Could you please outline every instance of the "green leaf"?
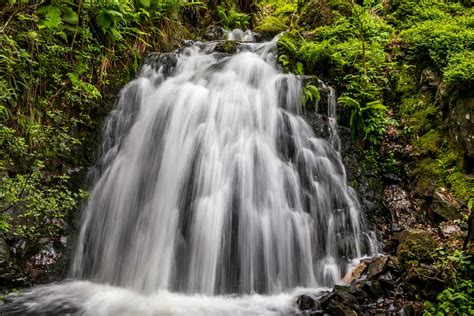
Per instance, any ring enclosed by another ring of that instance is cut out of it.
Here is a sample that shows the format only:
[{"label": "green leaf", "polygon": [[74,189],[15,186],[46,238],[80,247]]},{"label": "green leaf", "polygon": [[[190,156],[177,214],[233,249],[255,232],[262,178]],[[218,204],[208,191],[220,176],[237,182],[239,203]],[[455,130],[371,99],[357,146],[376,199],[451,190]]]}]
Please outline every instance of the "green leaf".
[{"label": "green leaf", "polygon": [[62,17],[62,20],[67,23],[72,25],[76,25],[78,21],[78,17],[76,13],[77,12],[74,12],[72,8],[68,7],[64,10]]},{"label": "green leaf", "polygon": [[140,4],[144,7],[146,8],[150,7],[151,3],[151,1],[149,0],[140,0]]},{"label": "green leaf", "polygon": [[44,14],[46,19],[42,20],[41,19],[42,24],[46,26],[49,29],[56,29],[62,22],[61,15],[61,11],[57,6],[49,5],[48,6],[42,7],[38,9],[37,13],[42,14]]}]

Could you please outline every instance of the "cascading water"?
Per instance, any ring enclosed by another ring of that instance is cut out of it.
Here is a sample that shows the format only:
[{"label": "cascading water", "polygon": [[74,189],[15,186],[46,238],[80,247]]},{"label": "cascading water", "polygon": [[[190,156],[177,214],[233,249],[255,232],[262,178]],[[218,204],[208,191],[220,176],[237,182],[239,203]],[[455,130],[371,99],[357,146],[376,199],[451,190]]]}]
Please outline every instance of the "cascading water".
[{"label": "cascading water", "polygon": [[[173,55],[162,55],[151,59],[142,67],[139,77],[122,89],[117,106],[106,121],[101,159],[96,179],[86,211],[72,270],[72,278],[90,281],[70,281],[33,289],[16,299],[10,311],[67,312],[96,315],[213,314],[289,313],[295,308],[291,292],[298,288],[330,287],[341,279],[353,259],[374,253],[373,241],[362,221],[355,192],[347,185],[344,167],[339,154],[340,141],[337,132],[335,102],[328,105],[329,141],[317,138],[301,117],[301,83],[299,77],[279,72],[276,62],[276,40],[264,43],[240,43],[237,54],[230,56],[215,52],[216,43],[193,43]],[[234,31],[229,35],[233,40],[252,40],[251,32]],[[331,87],[330,98],[335,98]]]}]

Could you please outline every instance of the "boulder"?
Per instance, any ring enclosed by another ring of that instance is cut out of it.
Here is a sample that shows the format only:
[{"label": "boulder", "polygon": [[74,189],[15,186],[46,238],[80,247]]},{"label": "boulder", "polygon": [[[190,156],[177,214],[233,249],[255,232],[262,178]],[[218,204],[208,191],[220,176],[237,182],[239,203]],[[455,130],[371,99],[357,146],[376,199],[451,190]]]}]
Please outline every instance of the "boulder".
[{"label": "boulder", "polygon": [[445,188],[440,188],[435,191],[433,198],[433,208],[434,206],[433,212],[444,220],[451,220],[460,219],[462,215],[460,211],[460,206],[458,202],[451,195]]},{"label": "boulder", "polygon": [[416,229],[409,229],[398,233],[394,233],[394,238],[398,240],[399,244],[397,248],[397,256],[400,260],[402,264],[412,260],[423,261],[433,261],[432,255],[437,245],[432,232],[426,230]]},{"label": "boulder", "polygon": [[373,261],[368,265],[367,274],[367,278],[370,279],[375,277],[383,273],[385,270],[389,257],[387,256],[381,256]]},{"label": "boulder", "polygon": [[350,293],[350,288],[345,286],[335,286],[332,292],[327,295],[321,299],[321,306],[323,310],[331,315],[342,316],[355,316],[359,315],[359,309],[358,302],[356,297]]},{"label": "boulder", "polygon": [[207,28],[205,33],[204,36],[205,39],[211,41],[219,40],[225,38],[227,32],[226,31],[223,27],[212,25]]},{"label": "boulder", "polygon": [[313,310],[316,308],[316,304],[315,299],[310,296],[306,295],[302,295],[298,297],[296,303],[301,311],[306,311]]}]

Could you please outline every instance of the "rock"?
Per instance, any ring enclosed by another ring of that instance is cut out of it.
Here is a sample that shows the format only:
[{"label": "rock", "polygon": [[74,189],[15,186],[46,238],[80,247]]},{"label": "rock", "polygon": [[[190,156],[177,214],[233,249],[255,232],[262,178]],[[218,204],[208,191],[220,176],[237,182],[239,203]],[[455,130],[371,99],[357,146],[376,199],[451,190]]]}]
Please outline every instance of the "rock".
[{"label": "rock", "polygon": [[451,220],[460,219],[462,215],[460,211],[460,206],[456,200],[443,188],[440,188],[435,191],[433,199],[433,208],[434,206],[433,212],[440,217],[445,220]]},{"label": "rock", "polygon": [[213,41],[217,40],[224,39],[226,35],[226,33],[225,29],[219,26],[211,25],[206,30],[204,37],[206,40]]},{"label": "rock", "polygon": [[471,161],[474,156],[474,98],[468,98],[464,99],[459,99],[451,110],[448,117],[449,133],[453,142],[464,152],[465,156],[470,157]]},{"label": "rock", "polygon": [[389,210],[392,216],[392,221],[396,222],[400,220],[404,217],[406,217],[406,214],[410,212],[412,208],[412,203],[411,203],[405,190],[402,189],[400,185],[396,184],[392,184],[387,186],[384,190],[383,195],[383,199],[384,203]]},{"label": "rock", "polygon": [[296,303],[301,311],[315,310],[316,304],[315,300],[311,297],[307,295],[302,295],[298,297]]},{"label": "rock", "polygon": [[439,226],[439,228],[440,232],[443,237],[448,237],[461,234],[461,229],[458,224],[451,222],[442,222]]},{"label": "rock", "polygon": [[8,267],[10,262],[11,258],[8,245],[2,237],[0,237],[0,269],[7,267]]},{"label": "rock", "polygon": [[380,281],[376,279],[372,280],[366,280],[363,284],[362,288],[370,297],[375,298],[382,297],[380,296],[384,295],[384,291]]},{"label": "rock", "polygon": [[165,78],[169,76],[173,73],[178,61],[177,54],[173,53],[158,53],[155,52],[148,54],[145,58],[140,70],[138,71],[141,73],[145,65],[152,67],[157,72],[161,66],[162,70],[162,73]]},{"label": "rock", "polygon": [[354,316],[358,315],[359,310],[358,306],[358,302],[355,296],[350,293],[350,288],[343,286],[335,286],[332,292],[325,297],[321,299],[321,305],[326,313],[327,311],[330,315],[343,316]]},{"label": "rock", "polygon": [[237,48],[239,44],[238,42],[231,40],[226,40],[224,41],[219,41],[216,45],[214,49],[215,52],[219,52],[227,54],[233,54],[237,52]]},{"label": "rock", "polygon": [[367,274],[367,278],[370,279],[375,277],[379,275],[384,272],[389,258],[388,256],[381,256],[373,261],[368,265]]},{"label": "rock", "polygon": [[399,244],[397,248],[397,255],[400,260],[402,264],[407,262],[411,260],[419,260],[432,261],[432,255],[436,247],[436,243],[434,239],[434,235],[432,232],[418,229],[410,229],[394,234],[394,238],[398,240]]},{"label": "rock", "polygon": [[55,248],[52,240],[46,238],[42,238],[39,243],[42,247],[38,253],[31,257],[31,261],[34,266],[45,268],[45,267],[50,266],[56,263],[60,256]]},{"label": "rock", "polygon": [[365,262],[361,262],[349,271],[346,274],[343,279],[343,281],[350,284],[351,283],[355,280],[360,278],[365,271],[367,267],[367,265]]}]

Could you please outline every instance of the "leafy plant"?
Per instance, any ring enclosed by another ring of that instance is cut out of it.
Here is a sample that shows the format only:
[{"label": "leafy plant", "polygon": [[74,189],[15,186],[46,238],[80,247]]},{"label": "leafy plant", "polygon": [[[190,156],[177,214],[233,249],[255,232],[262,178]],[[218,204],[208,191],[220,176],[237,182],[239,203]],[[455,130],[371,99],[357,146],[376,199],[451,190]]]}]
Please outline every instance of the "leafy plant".
[{"label": "leafy plant", "polygon": [[250,20],[250,16],[245,13],[240,13],[233,9],[228,9],[224,6],[218,6],[217,9],[218,15],[220,19],[223,26],[227,29],[231,30],[237,28],[245,29],[249,26]]},{"label": "leafy plant", "polygon": [[316,106],[320,100],[320,94],[318,89],[317,86],[307,83],[303,89],[303,106],[305,106],[305,107],[309,104]]},{"label": "leafy plant", "polygon": [[361,104],[356,100],[347,96],[341,96],[338,100],[339,103],[350,110],[350,125],[352,130],[355,135],[361,134],[364,140],[368,140],[372,144],[377,144],[383,136],[388,121],[386,116],[387,108],[379,100],[365,103],[366,104]]}]

